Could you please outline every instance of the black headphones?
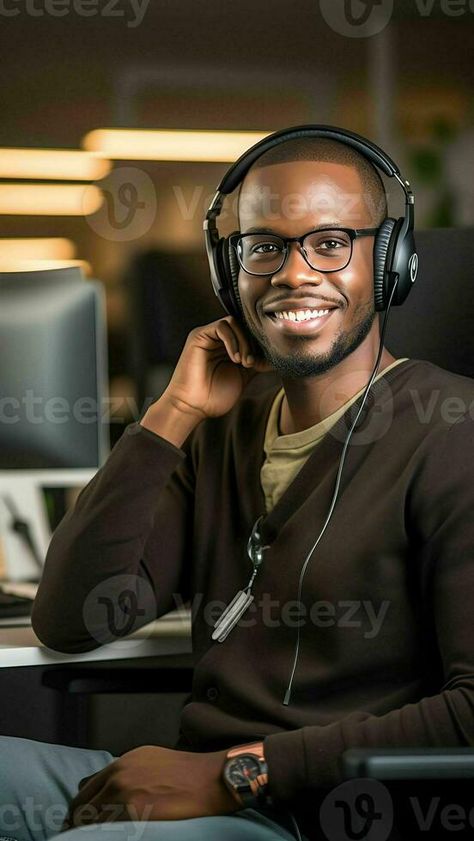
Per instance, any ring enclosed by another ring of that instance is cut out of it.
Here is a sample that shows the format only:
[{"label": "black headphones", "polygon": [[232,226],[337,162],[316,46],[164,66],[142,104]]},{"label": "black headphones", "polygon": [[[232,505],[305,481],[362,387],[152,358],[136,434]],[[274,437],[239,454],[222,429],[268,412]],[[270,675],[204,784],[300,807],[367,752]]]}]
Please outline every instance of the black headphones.
[{"label": "black headphones", "polygon": [[389,217],[383,221],[376,235],[374,246],[374,300],[376,312],[385,310],[394,285],[394,281],[398,280],[391,304],[397,306],[404,303],[417,276],[418,262],[414,238],[414,196],[407,181],[402,179],[399,168],[385,152],[370,141],[354,133],[335,127],[323,125],[304,125],[275,132],[257,143],[244,153],[230,168],[221,181],[208,211],[203,225],[212,284],[216,295],[227,312],[241,320],[242,310],[238,288],[239,263],[230,238],[239,232],[234,232],[228,237],[219,237],[216,221],[221,212],[224,200],[243,180],[253,163],[266,151],[290,139],[306,137],[326,138],[338,141],[355,149],[387,176],[396,178],[405,193],[405,216],[396,219]]}]

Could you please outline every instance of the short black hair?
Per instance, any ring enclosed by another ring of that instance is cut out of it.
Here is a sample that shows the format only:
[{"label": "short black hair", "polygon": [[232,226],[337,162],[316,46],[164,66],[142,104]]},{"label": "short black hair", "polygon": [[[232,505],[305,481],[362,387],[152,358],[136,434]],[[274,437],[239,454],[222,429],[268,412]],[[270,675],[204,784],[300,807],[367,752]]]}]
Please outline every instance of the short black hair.
[{"label": "short black hair", "polygon": [[[374,225],[379,226],[388,215],[387,198],[383,181],[376,167],[363,155],[354,148],[342,142],[330,138],[314,137],[303,137],[286,140],[266,151],[253,164],[249,171],[269,165],[297,161],[326,161],[352,167],[358,172],[374,213]],[[245,180],[245,177],[239,188],[239,198]]]}]

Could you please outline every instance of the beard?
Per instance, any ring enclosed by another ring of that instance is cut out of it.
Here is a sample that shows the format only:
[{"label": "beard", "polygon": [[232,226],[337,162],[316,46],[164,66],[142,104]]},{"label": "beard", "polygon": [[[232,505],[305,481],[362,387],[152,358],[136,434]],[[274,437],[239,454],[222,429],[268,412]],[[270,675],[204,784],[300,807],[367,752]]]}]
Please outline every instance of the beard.
[{"label": "beard", "polygon": [[293,343],[293,349],[285,355],[279,353],[269,340],[265,333],[249,321],[244,312],[244,319],[248,329],[256,341],[262,354],[267,361],[283,379],[287,378],[292,379],[317,376],[326,372],[338,364],[356,350],[369,333],[376,315],[372,301],[369,305],[359,305],[355,312],[355,322],[348,332],[339,331],[336,335],[329,350],[324,353],[311,353],[307,351],[307,343],[314,340],[314,336],[296,335],[292,337]]}]

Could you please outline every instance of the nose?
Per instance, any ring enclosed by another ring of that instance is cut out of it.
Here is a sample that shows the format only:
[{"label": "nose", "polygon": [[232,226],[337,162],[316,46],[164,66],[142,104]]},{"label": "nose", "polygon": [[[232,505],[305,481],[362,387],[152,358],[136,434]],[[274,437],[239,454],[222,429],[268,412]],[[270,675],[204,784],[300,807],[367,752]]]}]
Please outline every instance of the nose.
[{"label": "nose", "polygon": [[271,280],[272,285],[278,286],[283,285],[294,287],[304,284],[311,283],[321,283],[323,279],[322,275],[311,267],[306,260],[303,250],[299,243],[295,242],[288,243],[288,251],[285,262],[279,271],[274,273]]}]

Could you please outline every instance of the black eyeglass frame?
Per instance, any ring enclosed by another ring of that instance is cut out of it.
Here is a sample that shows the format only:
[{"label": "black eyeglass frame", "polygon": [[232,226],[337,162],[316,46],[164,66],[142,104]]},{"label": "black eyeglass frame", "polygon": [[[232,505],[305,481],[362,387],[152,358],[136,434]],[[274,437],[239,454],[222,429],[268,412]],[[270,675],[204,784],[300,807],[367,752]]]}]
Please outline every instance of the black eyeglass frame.
[{"label": "black eyeglass frame", "polygon": [[[355,239],[366,236],[376,236],[380,228],[374,228],[356,229],[341,227],[328,226],[311,230],[300,237],[283,237],[277,234],[271,234],[264,231],[260,232],[262,236],[272,236],[280,240],[284,243],[283,259],[280,267],[269,272],[252,272],[247,270],[243,265],[239,255],[238,246],[239,241],[244,238],[259,235],[258,231],[251,232],[247,234],[238,233],[231,235],[229,239],[230,245],[234,248],[238,262],[245,273],[250,275],[259,277],[272,275],[282,270],[287,260],[289,252],[289,243],[297,241],[306,262],[312,270],[326,274],[344,270],[349,264],[352,258],[353,252],[353,244]],[[345,265],[336,269],[317,269],[312,266],[309,260],[303,244],[305,239],[312,234],[317,233],[323,233],[326,231],[346,233],[350,237],[351,243],[351,248],[349,257]]]}]

